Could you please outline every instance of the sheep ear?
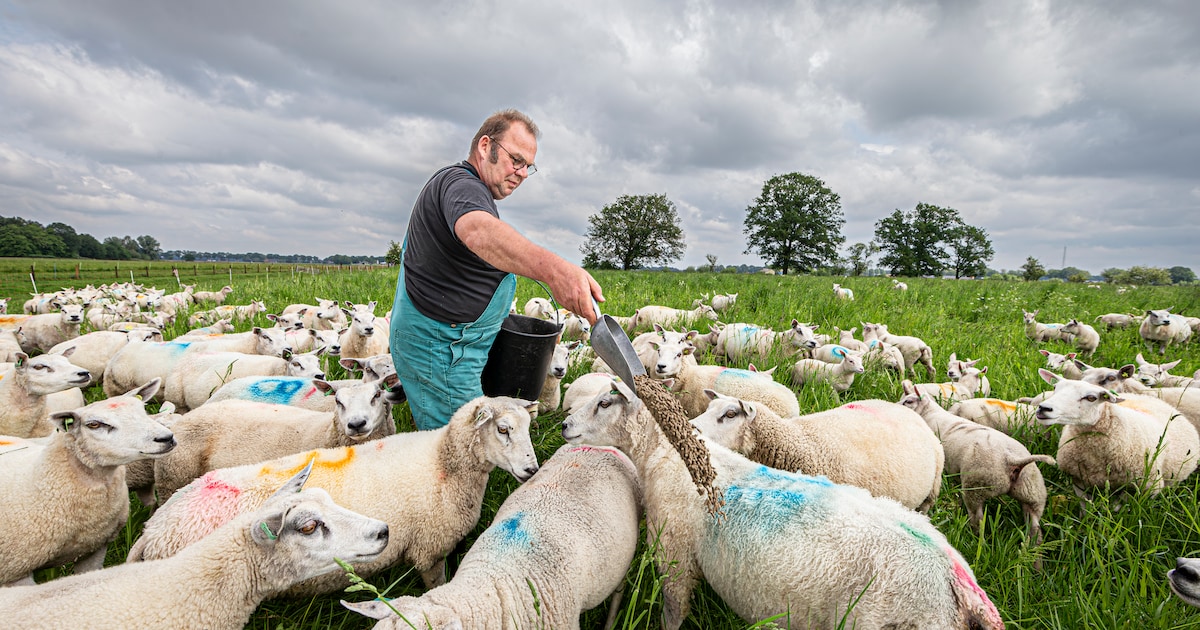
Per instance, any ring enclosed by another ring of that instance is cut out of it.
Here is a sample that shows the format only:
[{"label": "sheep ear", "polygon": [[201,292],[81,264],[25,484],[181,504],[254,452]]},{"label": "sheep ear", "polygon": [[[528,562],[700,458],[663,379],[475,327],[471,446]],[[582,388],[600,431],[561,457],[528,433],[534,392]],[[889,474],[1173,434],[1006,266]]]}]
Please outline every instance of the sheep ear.
[{"label": "sheep ear", "polygon": [[1092,368],[1088,365],[1079,360],[1075,359],[1072,361],[1076,368],[1082,371],[1087,370]]},{"label": "sheep ear", "polygon": [[1136,355],[1135,360],[1138,365],[1145,365],[1149,363],[1144,358],[1140,352]]},{"label": "sheep ear", "polygon": [[161,377],[156,377],[139,388],[130,391],[125,394],[127,396],[133,396],[144,402],[153,397],[158,391],[162,383]]},{"label": "sheep ear", "polygon": [[1160,365],[1160,369],[1167,371],[1177,366],[1182,360],[1176,360],[1176,361]]},{"label": "sheep ear", "polygon": [[699,335],[698,330],[689,330],[683,338],[685,340],[690,341]]},{"label": "sheep ear", "polygon": [[661,380],[663,385],[667,390],[671,390],[675,383],[675,378],[666,378]]},{"label": "sheep ear", "polygon": [[263,328],[259,327],[253,327],[252,332],[257,336],[261,337],[265,337],[266,335]]},{"label": "sheep ear", "polygon": [[51,420],[58,428],[64,432],[69,432],[75,428],[82,419],[75,411],[63,411],[48,415]]},{"label": "sheep ear", "polygon": [[638,400],[632,389],[623,381],[619,379],[613,379],[613,388],[629,401]]},{"label": "sheep ear", "polygon": [[308,461],[304,468],[300,470],[291,478],[280,487],[270,498],[272,499],[278,497],[297,493],[301,491],[310,475],[315,461],[315,457]]},{"label": "sheep ear", "polygon": [[[61,351],[60,355],[64,357],[69,357],[75,353],[77,346],[73,345]],[[1164,369],[1170,369],[1169,367]],[[1177,360],[1176,364],[1179,362]]]},{"label": "sheep ear", "polygon": [[314,387],[325,395],[333,394],[336,391],[334,386],[325,380],[312,378],[312,380]]},{"label": "sheep ear", "polygon": [[268,314],[267,313],[266,318],[272,321],[276,321],[277,322],[279,318],[279,316],[275,314]]},{"label": "sheep ear", "polygon": [[952,363],[956,361],[957,361],[956,353],[952,353],[949,358],[948,361]]},{"label": "sheep ear", "polygon": [[379,600],[375,600],[359,602],[349,602],[340,599],[340,603],[347,609],[373,619],[380,620],[390,617],[394,617],[396,615],[387,604]]},{"label": "sheep ear", "polygon": [[494,413],[492,409],[483,401],[475,410],[473,413],[473,426],[477,429],[481,427],[493,419]]},{"label": "sheep ear", "polygon": [[576,341],[571,342],[567,346],[569,352],[574,351],[582,345],[582,341]]},{"label": "sheep ear", "polygon": [[1048,358],[1051,353],[1047,350],[1043,349],[1039,349],[1038,352],[1043,356]]},{"label": "sheep ear", "polygon": [[29,356],[23,352],[16,352],[12,354],[15,358],[14,364],[14,368],[19,371],[23,371],[26,367],[26,362],[29,358]]},{"label": "sheep ear", "polygon": [[[986,374],[988,370],[988,366],[986,366],[981,369],[980,370],[980,374]],[[971,361],[973,362],[970,362],[970,365],[974,365],[975,361]]]},{"label": "sheep ear", "polygon": [[1114,392],[1106,390],[1101,394],[1101,398],[1106,401],[1114,404],[1124,402],[1124,399]]},{"label": "sheep ear", "polygon": [[757,367],[752,363],[751,363],[749,364],[748,365],[748,371],[757,373],[759,371]]},{"label": "sheep ear", "polygon": [[739,398],[739,403],[747,422],[753,421],[757,415],[757,405],[753,402],[741,400]]},{"label": "sheep ear", "polygon": [[290,360],[294,355],[294,351],[290,348],[285,348],[282,352],[282,358],[285,360]]},{"label": "sheep ear", "polygon": [[1131,378],[1135,375],[1136,371],[1136,367],[1132,364],[1126,364],[1119,369],[1118,374],[1121,379],[1127,379]]},{"label": "sheep ear", "polygon": [[361,362],[356,358],[342,358],[337,362],[344,368],[350,370],[359,370],[363,369]]},{"label": "sheep ear", "polygon": [[916,393],[916,389],[914,384],[911,380],[907,380],[902,381],[902,390],[905,395],[911,395]]},{"label": "sheep ear", "polygon": [[379,388],[390,393],[396,386],[400,384],[400,379],[396,373],[391,373],[379,380]]},{"label": "sheep ear", "polygon": [[1059,376],[1043,368],[1039,368],[1038,373],[1045,382],[1053,386],[1060,380],[1061,380]]},{"label": "sheep ear", "polygon": [[718,398],[719,394],[715,390],[709,389],[704,389],[703,392],[708,398],[710,400],[714,400]]},{"label": "sheep ear", "polygon": [[353,317],[353,313],[349,309],[342,307],[344,308],[340,308],[341,311],[347,315],[347,317]]}]

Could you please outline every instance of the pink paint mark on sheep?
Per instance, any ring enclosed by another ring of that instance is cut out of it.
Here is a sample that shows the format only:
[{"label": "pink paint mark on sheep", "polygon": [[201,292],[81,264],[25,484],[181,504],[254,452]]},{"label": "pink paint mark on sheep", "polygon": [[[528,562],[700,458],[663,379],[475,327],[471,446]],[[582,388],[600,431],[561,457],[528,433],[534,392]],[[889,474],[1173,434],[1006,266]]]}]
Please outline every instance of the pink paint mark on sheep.
[{"label": "pink paint mark on sheep", "polygon": [[318,391],[315,387],[310,387],[305,393],[300,400],[305,400],[309,399],[312,395]]},{"label": "pink paint mark on sheep", "polygon": [[975,581],[963,565],[959,562],[953,549],[946,549],[952,558],[953,564],[954,579],[960,584],[964,586],[978,598],[980,604],[983,608],[982,612],[994,627],[1003,628],[1004,623],[998,611],[986,593]]},{"label": "pink paint mark on sheep", "polygon": [[207,532],[228,521],[239,513],[238,498],[243,491],[218,478],[215,471],[207,473],[195,482],[195,487],[189,491],[186,499],[192,516],[207,527]]}]

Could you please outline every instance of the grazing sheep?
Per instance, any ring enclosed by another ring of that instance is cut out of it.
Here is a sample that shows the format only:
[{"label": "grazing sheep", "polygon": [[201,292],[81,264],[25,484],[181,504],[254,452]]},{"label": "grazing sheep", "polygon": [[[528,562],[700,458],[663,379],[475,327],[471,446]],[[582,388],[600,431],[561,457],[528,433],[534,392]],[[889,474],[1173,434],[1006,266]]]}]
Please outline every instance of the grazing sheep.
[{"label": "grazing sheep", "polygon": [[[315,298],[318,304],[290,304],[280,312],[284,315],[299,313],[303,328],[319,330],[338,330],[346,326],[348,322],[346,314],[337,300]],[[363,306],[363,310],[368,313],[373,314],[374,302]]]},{"label": "grazing sheep", "polygon": [[1200,607],[1200,558],[1177,558],[1177,564],[1175,569],[1168,571],[1167,575],[1170,588],[1182,601],[1194,607]]},{"label": "grazing sheep", "polygon": [[813,335],[816,326],[805,325],[793,318],[790,329],[780,333],[746,323],[733,323],[725,325],[721,330],[713,347],[714,354],[725,357],[732,361],[755,360],[766,360],[777,345],[781,345],[783,356],[790,357],[802,351],[817,347],[817,343]]},{"label": "grazing sheep", "polygon": [[828,382],[836,392],[845,392],[853,382],[855,376],[864,372],[862,359],[858,354],[846,353],[840,363],[832,364],[814,359],[801,359],[794,364],[792,371],[792,381],[797,387],[816,382]]},{"label": "grazing sheep", "polygon": [[1073,342],[1080,353],[1087,356],[1093,355],[1100,342],[1100,336],[1093,326],[1079,322],[1077,319],[1072,318],[1062,328],[1062,332],[1072,335],[1074,339]]},{"label": "grazing sheep", "polygon": [[1158,310],[1146,310],[1146,316],[1139,328],[1139,334],[1146,343],[1147,347],[1152,351],[1156,342],[1160,347],[1160,354],[1165,354],[1165,350],[1173,343],[1180,344],[1186,343],[1194,333],[1182,316],[1170,313],[1170,309],[1160,309]]},{"label": "grazing sheep", "polygon": [[575,341],[567,344],[562,343],[556,344],[538,400],[538,414],[551,413],[557,410],[562,399],[561,380],[566,374],[569,363],[569,353],[580,346],[581,342]]},{"label": "grazing sheep", "polygon": [[905,372],[913,371],[918,363],[924,365],[929,377],[932,378],[936,373],[932,360],[932,349],[918,337],[890,334],[886,324],[877,324],[861,322],[864,341],[878,340],[895,346],[899,348],[904,358]]},{"label": "grazing sheep", "polygon": [[389,330],[387,325],[378,325],[377,318],[373,313],[358,311],[343,310],[350,319],[350,324],[348,328],[343,329],[339,338],[340,352],[339,356],[346,358],[363,358],[389,353]]},{"label": "grazing sheep", "polygon": [[836,298],[841,300],[852,301],[854,300],[854,295],[852,289],[840,287],[840,284],[835,283],[833,286],[833,292]]},{"label": "grazing sheep", "polygon": [[19,351],[12,365],[0,373],[0,435],[23,438],[42,437],[52,434],[54,427],[48,418],[47,397],[58,392],[87,386],[91,379],[90,372],[68,361],[73,352],[67,351],[62,354],[46,354],[31,358]]},{"label": "grazing sheep", "polygon": [[260,300],[254,300],[248,305],[222,305],[210,310],[197,312],[191,315],[188,320],[189,326],[195,326],[205,323],[210,323],[222,318],[230,318],[235,321],[241,321],[249,319],[260,313],[266,313],[266,305]]},{"label": "grazing sheep", "polygon": [[1172,375],[1167,372],[1178,365],[1181,360],[1161,364],[1157,364],[1146,361],[1142,354],[1138,353],[1135,359],[1137,363],[1137,377],[1139,381],[1148,387],[1184,387],[1196,385],[1195,379],[1183,376]]},{"label": "grazing sheep", "polygon": [[1041,429],[1034,419],[1035,408],[1028,404],[984,397],[986,398],[971,398],[957,401],[946,410],[950,413],[971,421],[1000,431],[1010,435],[1035,427]]},{"label": "grazing sheep", "polygon": [[1060,371],[1064,377],[1073,380],[1079,380],[1082,376],[1084,370],[1090,368],[1076,359],[1076,353],[1063,354],[1055,353],[1042,349],[1038,351],[1047,359],[1047,367],[1050,369]]},{"label": "grazing sheep", "polygon": [[[165,454],[176,445],[171,431],[148,417],[142,401],[149,398],[160,385],[156,379],[124,395],[103,400],[71,412],[62,412],[50,417],[59,430],[43,444],[27,442],[0,455],[5,474],[0,476],[0,532],[0,585],[14,583],[33,584],[32,571],[75,561],[75,570],[81,572],[102,568],[107,546],[124,526],[130,509],[124,464]],[[0,438],[12,446],[12,438]]]},{"label": "grazing sheep", "polygon": [[306,579],[339,569],[335,561],[364,562],[377,557],[387,544],[389,533],[387,524],[337,506],[322,488],[303,490],[304,470],[255,511],[238,517],[174,557],[151,562],[124,564],[84,575],[66,577],[41,585],[0,589],[0,609],[4,609],[6,625],[23,628],[156,629],[197,628],[231,630],[243,628],[261,602]]},{"label": "grazing sheep", "polygon": [[[354,567],[364,577],[402,561],[417,567],[428,589],[445,582],[445,556],[477,524],[490,472],[498,465],[523,482],[539,469],[529,435],[530,415],[536,403],[508,398],[476,398],[458,409],[447,425],[434,430],[395,434],[368,444],[300,453],[256,464],[211,471],[180,490],[147,521],[142,535],[130,550],[129,562],[171,556],[239,514],[255,511],[277,485],[313,460],[312,484],[329,490],[337,504],[387,522],[392,534],[386,550],[377,560]],[[349,584],[343,575],[329,575],[287,591],[293,595],[333,592]]]},{"label": "grazing sheep", "polygon": [[910,508],[925,512],[930,508],[940,492],[944,456],[941,444],[918,414],[898,404],[879,400],[857,401],[826,411],[784,420],[766,407],[706,390],[706,394],[712,399],[707,410],[690,422],[707,438],[764,465],[786,471],[825,476],[835,483],[853,485],[866,489],[874,496],[891,498]]},{"label": "grazing sheep", "polygon": [[1062,330],[1063,324],[1053,323],[1048,324],[1037,322],[1036,317],[1040,309],[1031,312],[1027,312],[1022,309],[1026,337],[1032,341],[1039,342],[1055,340],[1063,341],[1068,343],[1072,343],[1072,336]]},{"label": "grazing sheep", "polygon": [[45,352],[60,343],[80,336],[80,329],[84,320],[83,309],[88,305],[62,304],[55,302],[55,306],[61,312],[32,315],[22,321],[16,333],[19,344],[25,353]]},{"label": "grazing sheep", "polygon": [[987,499],[1006,494],[1017,500],[1025,516],[1029,539],[1039,545],[1043,539],[1040,524],[1047,495],[1044,479],[1034,462],[1054,464],[1056,459],[1046,455],[1033,455],[1020,442],[997,430],[969,421],[947,412],[931,397],[918,391],[911,381],[905,380],[902,384],[904,394],[899,403],[921,415],[941,441],[945,452],[945,473],[959,475],[964,503],[967,508],[970,526],[977,531],[983,516],[984,503]]},{"label": "grazing sheep", "polygon": [[1093,320],[1105,324],[1107,330],[1111,330],[1115,328],[1125,329],[1134,324],[1140,324],[1143,318],[1142,316],[1136,316],[1119,313],[1111,313],[1099,316]]},{"label": "grazing sheep", "polygon": [[386,390],[399,381],[393,374],[389,380],[366,383],[356,382],[336,387],[321,380],[313,381],[316,388],[326,394],[334,394],[335,410],[329,413],[243,400],[227,400],[206,404],[183,416],[170,426],[180,446],[154,463],[155,484],[160,500],[166,500],[177,490],[209,471],[263,461],[313,449],[352,446],[395,434],[396,428],[392,416],[392,407],[385,396]]},{"label": "grazing sheep", "polygon": [[213,303],[217,305],[222,305],[227,297],[233,290],[231,286],[226,285],[216,292],[204,291],[198,291],[193,293],[193,299],[196,304],[207,302]]},{"label": "grazing sheep", "polygon": [[1003,628],[1003,622],[964,560],[927,518],[889,499],[872,497],[861,488],[830,483],[827,479],[780,471],[760,465],[702,437],[725,501],[718,515],[708,513],[708,499],[698,494],[685,464],[644,405],[623,382],[613,380],[612,389],[563,421],[562,437],[570,443],[617,446],[628,454],[636,466],[645,492],[646,532],[660,572],[664,575],[662,628],[677,630],[688,615],[692,590],[702,577],[732,610],[749,623],[775,617],[780,626],[833,628],[842,620],[847,628]]},{"label": "grazing sheep", "polygon": [[728,294],[720,294],[714,295],[710,303],[711,308],[718,313],[722,313],[732,307],[736,302],[739,293],[730,293]]},{"label": "grazing sheep", "polygon": [[343,605],[370,617],[387,620],[374,627],[408,629],[410,623],[420,627],[492,628],[496,627],[578,629],[580,613],[602,603],[612,595],[609,619],[614,620],[620,593],[638,542],[640,511],[640,491],[636,468],[625,454],[614,448],[564,445],[542,465],[538,473],[511,493],[498,510],[493,523],[476,540],[459,565],[452,580],[417,597],[402,597],[389,601],[391,608],[377,600]]},{"label": "grazing sheep", "polygon": [[1054,387],[1054,392],[1037,406],[1036,418],[1044,425],[1061,424],[1063,428],[1056,457],[1059,467],[1071,477],[1077,495],[1086,499],[1093,488],[1148,489],[1157,494],[1163,487],[1181,482],[1195,470],[1200,452],[1200,439],[1195,428],[1185,419],[1177,417],[1168,421],[1115,404],[1122,401],[1116,394],[1092,383],[1065,379],[1044,369],[1038,369],[1042,378]]},{"label": "grazing sheep", "polygon": [[700,319],[708,319],[714,321],[718,319],[717,313],[711,306],[701,305],[691,310],[682,310],[664,306],[649,305],[638,309],[633,317],[632,328],[643,328],[650,327],[656,324],[666,327],[677,325],[694,326]]}]

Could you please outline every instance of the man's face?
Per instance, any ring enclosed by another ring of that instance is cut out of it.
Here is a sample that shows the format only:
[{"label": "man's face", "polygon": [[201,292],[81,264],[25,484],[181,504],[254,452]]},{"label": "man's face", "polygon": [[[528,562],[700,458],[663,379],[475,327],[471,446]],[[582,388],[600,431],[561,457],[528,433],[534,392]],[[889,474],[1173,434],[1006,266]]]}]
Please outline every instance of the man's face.
[{"label": "man's face", "polygon": [[521,123],[513,123],[501,138],[495,139],[484,136],[478,144],[480,178],[490,190],[494,199],[499,200],[506,198],[528,177],[526,168],[517,169],[515,162],[525,161],[521,165],[534,163],[537,149],[537,141]]}]

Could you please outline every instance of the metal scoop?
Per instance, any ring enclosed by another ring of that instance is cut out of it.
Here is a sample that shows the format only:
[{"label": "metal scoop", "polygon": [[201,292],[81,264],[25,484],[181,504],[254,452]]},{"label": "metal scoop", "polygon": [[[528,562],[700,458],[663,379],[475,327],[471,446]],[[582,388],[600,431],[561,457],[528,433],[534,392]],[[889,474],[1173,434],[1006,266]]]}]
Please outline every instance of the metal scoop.
[{"label": "metal scoop", "polygon": [[636,394],[634,376],[647,374],[626,333],[616,320],[608,315],[602,315],[598,304],[593,299],[593,305],[598,318],[592,328],[590,340],[594,351]]}]

